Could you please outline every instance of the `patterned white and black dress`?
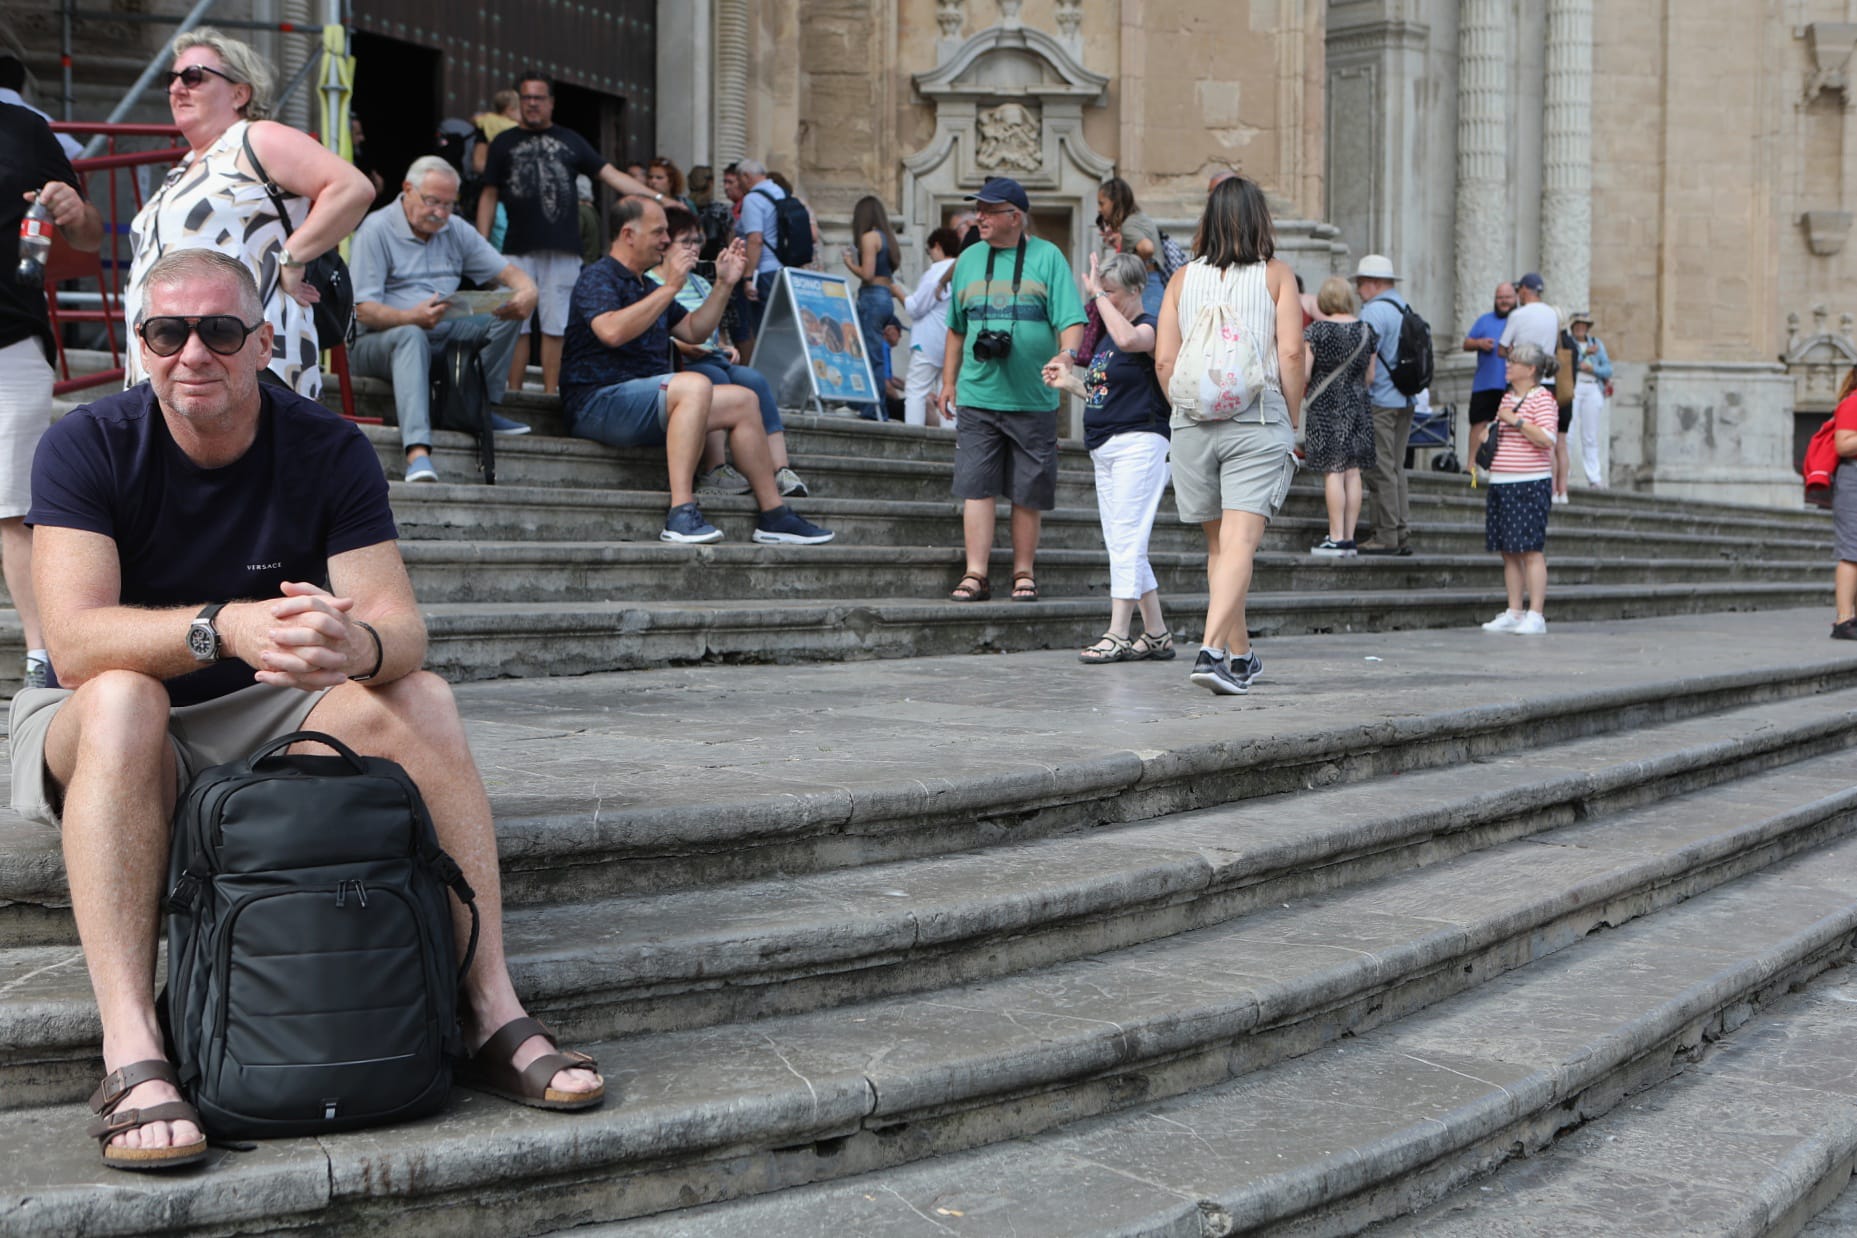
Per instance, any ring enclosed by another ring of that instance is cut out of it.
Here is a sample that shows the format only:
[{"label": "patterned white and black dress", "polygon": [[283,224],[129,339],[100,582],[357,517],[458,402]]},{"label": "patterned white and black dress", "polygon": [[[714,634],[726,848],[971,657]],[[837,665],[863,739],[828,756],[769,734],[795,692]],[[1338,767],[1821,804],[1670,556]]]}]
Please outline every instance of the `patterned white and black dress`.
[{"label": "patterned white and black dress", "polygon": [[[1373,468],[1376,460],[1371,407],[1364,379],[1377,345],[1377,335],[1368,323],[1318,320],[1305,329],[1305,338],[1313,353],[1313,366],[1307,389],[1311,392],[1339,367],[1346,367],[1316,398],[1305,405],[1305,466],[1324,473]],[[1363,332],[1367,343],[1361,347]]]},{"label": "patterned white and black dress", "polygon": [[[127,321],[135,324],[142,300],[144,276],[157,258],[170,249],[212,248],[243,261],[255,277],[274,336],[273,355],[269,369],[288,386],[312,400],[319,395],[322,379],[312,310],[283,292],[278,283],[279,253],[286,244],[287,233],[263,184],[247,170],[240,151],[248,121],[234,123],[203,154],[190,154],[174,167],[131,222],[133,260],[124,298]],[[311,204],[305,197],[287,196],[284,201],[292,230],[302,225]],[[138,348],[129,348],[127,385],[143,380]]]}]

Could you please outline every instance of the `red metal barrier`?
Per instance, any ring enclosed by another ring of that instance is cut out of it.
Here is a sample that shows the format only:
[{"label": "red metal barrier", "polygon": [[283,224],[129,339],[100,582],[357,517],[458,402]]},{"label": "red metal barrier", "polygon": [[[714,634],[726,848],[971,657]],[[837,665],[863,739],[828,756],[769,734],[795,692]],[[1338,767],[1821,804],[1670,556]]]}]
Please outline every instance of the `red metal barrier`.
[{"label": "red metal barrier", "polygon": [[[178,127],[170,124],[52,122],[53,131],[82,139],[102,135],[106,139],[105,154],[73,160],[73,166],[103,216],[104,242],[95,255],[71,250],[56,233],[46,280],[48,311],[56,338],[58,378],[54,381],[54,395],[122,382],[126,372],[120,348],[129,346],[121,293],[133,257],[128,222],[144,205],[141,179],[131,171],[139,167],[166,168],[189,153]],[[62,323],[102,322],[112,362],[111,368],[73,377],[65,354]],[[96,280],[101,297],[101,309],[61,308],[57,284],[72,280]],[[356,417],[344,348],[334,349],[330,369],[338,380],[345,417],[360,422],[379,425],[381,419]],[[117,210],[123,197],[118,177],[126,177],[131,206],[127,220]],[[121,149],[125,142],[153,143],[151,149]],[[107,192],[99,194],[97,176],[105,177]]]}]

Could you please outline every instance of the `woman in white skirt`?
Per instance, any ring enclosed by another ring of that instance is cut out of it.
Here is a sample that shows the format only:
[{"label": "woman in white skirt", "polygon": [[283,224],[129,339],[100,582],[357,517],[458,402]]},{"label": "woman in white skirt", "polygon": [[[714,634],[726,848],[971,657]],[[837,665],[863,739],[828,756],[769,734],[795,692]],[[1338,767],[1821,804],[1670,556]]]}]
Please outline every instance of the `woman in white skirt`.
[{"label": "woman in white skirt", "polygon": [[[1101,262],[1092,254],[1085,289],[1100,314],[1105,333],[1080,373],[1060,358],[1046,365],[1046,384],[1071,391],[1085,399],[1084,432],[1094,466],[1099,515],[1110,560],[1112,614],[1107,631],[1078,655],[1086,665],[1135,660],[1171,660],[1175,655],[1172,636],[1162,617],[1156,578],[1148,559],[1149,536],[1168,479],[1169,408],[1154,374],[1155,317],[1142,309],[1149,270],[1142,257],[1120,252]],[[1138,610],[1142,619],[1141,633],[1131,640],[1128,629]]]},{"label": "woman in white skirt", "polygon": [[[1211,191],[1193,247],[1200,256],[1173,275],[1166,292],[1157,329],[1156,372],[1163,389],[1173,394],[1175,368],[1202,315],[1220,314],[1236,327],[1219,350],[1246,364],[1243,370],[1214,369],[1181,377],[1199,395],[1191,412],[1177,399],[1172,418],[1172,474],[1180,520],[1201,524],[1207,540],[1209,599],[1204,639],[1189,679],[1219,695],[1244,695],[1261,672],[1261,660],[1250,647],[1244,609],[1255,555],[1268,522],[1284,503],[1295,468],[1294,435],[1304,388],[1302,308],[1293,270],[1274,256],[1274,230],[1263,191],[1250,179],[1233,175]],[[1247,380],[1244,401],[1228,407],[1238,390],[1240,372]]]}]

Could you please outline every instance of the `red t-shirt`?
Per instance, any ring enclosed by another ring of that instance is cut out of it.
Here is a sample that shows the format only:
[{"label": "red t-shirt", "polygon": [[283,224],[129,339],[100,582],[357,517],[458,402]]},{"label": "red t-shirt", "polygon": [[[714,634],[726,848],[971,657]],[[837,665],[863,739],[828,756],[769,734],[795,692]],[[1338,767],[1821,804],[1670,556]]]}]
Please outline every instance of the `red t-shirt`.
[{"label": "red t-shirt", "polygon": [[1857,431],[1857,393],[1853,393],[1838,404],[1834,414],[1834,429]]},{"label": "red t-shirt", "polygon": [[1519,428],[1501,424],[1499,445],[1490,469],[1493,481],[1516,481],[1552,475],[1552,440],[1558,432],[1558,407],[1554,396],[1547,388],[1536,387],[1521,399],[1512,392],[1504,393],[1500,407],[1501,414],[1516,410],[1518,417],[1546,431],[1551,442],[1546,446],[1538,446],[1525,437]]}]

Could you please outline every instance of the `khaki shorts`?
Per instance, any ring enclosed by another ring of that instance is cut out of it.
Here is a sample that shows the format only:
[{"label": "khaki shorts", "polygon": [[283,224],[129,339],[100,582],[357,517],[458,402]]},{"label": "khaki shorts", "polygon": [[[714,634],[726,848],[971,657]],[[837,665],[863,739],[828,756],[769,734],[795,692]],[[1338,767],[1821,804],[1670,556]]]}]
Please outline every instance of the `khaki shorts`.
[{"label": "khaki shorts", "polygon": [[1273,388],[1259,394],[1264,423],[1259,423],[1259,410],[1249,408],[1241,417],[1228,420],[1197,422],[1177,417],[1173,421],[1170,460],[1177,513],[1182,523],[1203,524],[1217,519],[1228,509],[1273,518],[1282,507],[1297,467],[1294,451],[1294,436],[1282,395]]},{"label": "khaki shorts", "polygon": [[[169,739],[178,763],[181,788],[209,767],[242,758],[266,741],[298,730],[327,689],[312,691],[258,684],[212,700],[170,710]],[[24,689],[12,699],[10,725],[13,810],[30,819],[58,828],[63,794],[45,766],[44,752],[47,733],[56,714],[73,692],[63,688]]]}]

